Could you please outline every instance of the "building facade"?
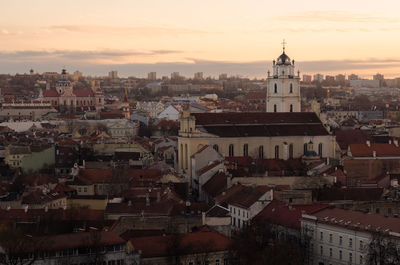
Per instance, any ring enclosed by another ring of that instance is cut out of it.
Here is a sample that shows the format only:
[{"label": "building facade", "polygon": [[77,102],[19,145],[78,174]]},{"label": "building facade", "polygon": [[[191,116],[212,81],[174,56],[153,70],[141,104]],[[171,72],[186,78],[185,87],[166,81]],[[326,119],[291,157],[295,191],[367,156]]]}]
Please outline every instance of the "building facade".
[{"label": "building facade", "polygon": [[271,77],[269,70],[268,72],[267,85],[266,108],[266,112],[301,112],[300,81],[299,71],[295,77],[294,63],[293,59],[292,62],[285,52],[285,48],[283,48],[283,53],[277,58],[279,59],[273,61],[273,73]]}]

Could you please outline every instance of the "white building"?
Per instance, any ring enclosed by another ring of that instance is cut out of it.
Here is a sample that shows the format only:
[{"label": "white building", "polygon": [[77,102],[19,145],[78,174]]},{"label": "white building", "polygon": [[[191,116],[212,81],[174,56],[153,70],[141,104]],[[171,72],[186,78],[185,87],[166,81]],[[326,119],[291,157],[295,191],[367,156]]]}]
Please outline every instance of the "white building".
[{"label": "white building", "polygon": [[[395,244],[394,246],[399,245],[400,233],[400,219],[388,217],[376,214],[356,212],[354,211],[335,208],[326,208],[311,214],[302,214],[301,222],[303,239],[309,238],[309,259],[307,264],[325,265],[332,264],[367,264],[367,260],[371,257],[370,244],[373,239],[375,243],[386,245],[388,239]],[[382,238],[377,242],[378,236]]]},{"label": "white building", "polygon": [[161,112],[157,117],[159,119],[164,119],[177,121],[179,119],[179,115],[180,113],[174,106],[170,105]]},{"label": "white building", "polygon": [[277,61],[273,60],[273,75],[271,76],[268,70],[267,86],[266,107],[266,112],[301,112],[300,82],[299,71],[296,77],[294,71],[294,60],[290,62],[290,58],[285,54],[285,47],[283,47],[283,53],[278,57]]}]

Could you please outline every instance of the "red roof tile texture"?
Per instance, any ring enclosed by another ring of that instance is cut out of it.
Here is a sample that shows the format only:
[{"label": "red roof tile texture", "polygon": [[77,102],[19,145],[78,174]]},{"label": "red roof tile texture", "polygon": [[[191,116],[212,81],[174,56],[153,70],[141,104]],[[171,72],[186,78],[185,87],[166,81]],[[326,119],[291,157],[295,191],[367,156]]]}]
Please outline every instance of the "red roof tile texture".
[{"label": "red roof tile texture", "polygon": [[377,158],[378,157],[400,157],[400,146],[397,146],[393,144],[385,143],[371,143],[369,147],[366,143],[364,144],[350,144],[349,146],[351,153],[353,157],[373,157],[373,153],[375,150]]}]

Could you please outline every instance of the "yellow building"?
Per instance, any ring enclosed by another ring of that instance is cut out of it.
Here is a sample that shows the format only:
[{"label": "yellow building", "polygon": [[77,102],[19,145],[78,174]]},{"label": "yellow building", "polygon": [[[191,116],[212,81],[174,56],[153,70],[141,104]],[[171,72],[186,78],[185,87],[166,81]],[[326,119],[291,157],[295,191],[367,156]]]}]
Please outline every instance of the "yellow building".
[{"label": "yellow building", "polygon": [[304,113],[298,112],[284,113],[193,113],[184,112],[180,119],[180,128],[178,142],[178,150],[179,172],[184,173],[191,172],[191,164],[190,157],[205,145],[210,145],[225,157],[230,156],[249,156],[255,158],[264,158],[269,159],[273,158],[282,159],[301,158],[305,153],[310,152],[321,157],[335,157],[335,136],[331,135],[325,128],[315,113]]}]

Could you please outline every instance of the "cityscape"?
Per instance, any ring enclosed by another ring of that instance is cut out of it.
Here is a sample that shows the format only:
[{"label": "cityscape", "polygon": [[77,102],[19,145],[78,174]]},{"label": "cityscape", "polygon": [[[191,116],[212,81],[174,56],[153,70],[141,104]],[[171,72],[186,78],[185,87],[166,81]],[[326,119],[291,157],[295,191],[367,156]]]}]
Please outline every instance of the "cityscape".
[{"label": "cityscape", "polygon": [[[0,264],[9,265],[288,265],[360,265],[400,265],[400,60],[396,53],[400,20],[394,9],[399,4],[390,0],[378,8],[375,2],[350,3],[339,0],[348,10],[337,10],[322,1],[276,3],[269,1],[196,2],[172,0],[140,2],[119,0],[112,2],[90,0],[77,4],[39,0],[4,3],[4,17],[0,19],[0,37],[3,46],[0,52]],[[285,15],[278,11],[287,8]]]}]

